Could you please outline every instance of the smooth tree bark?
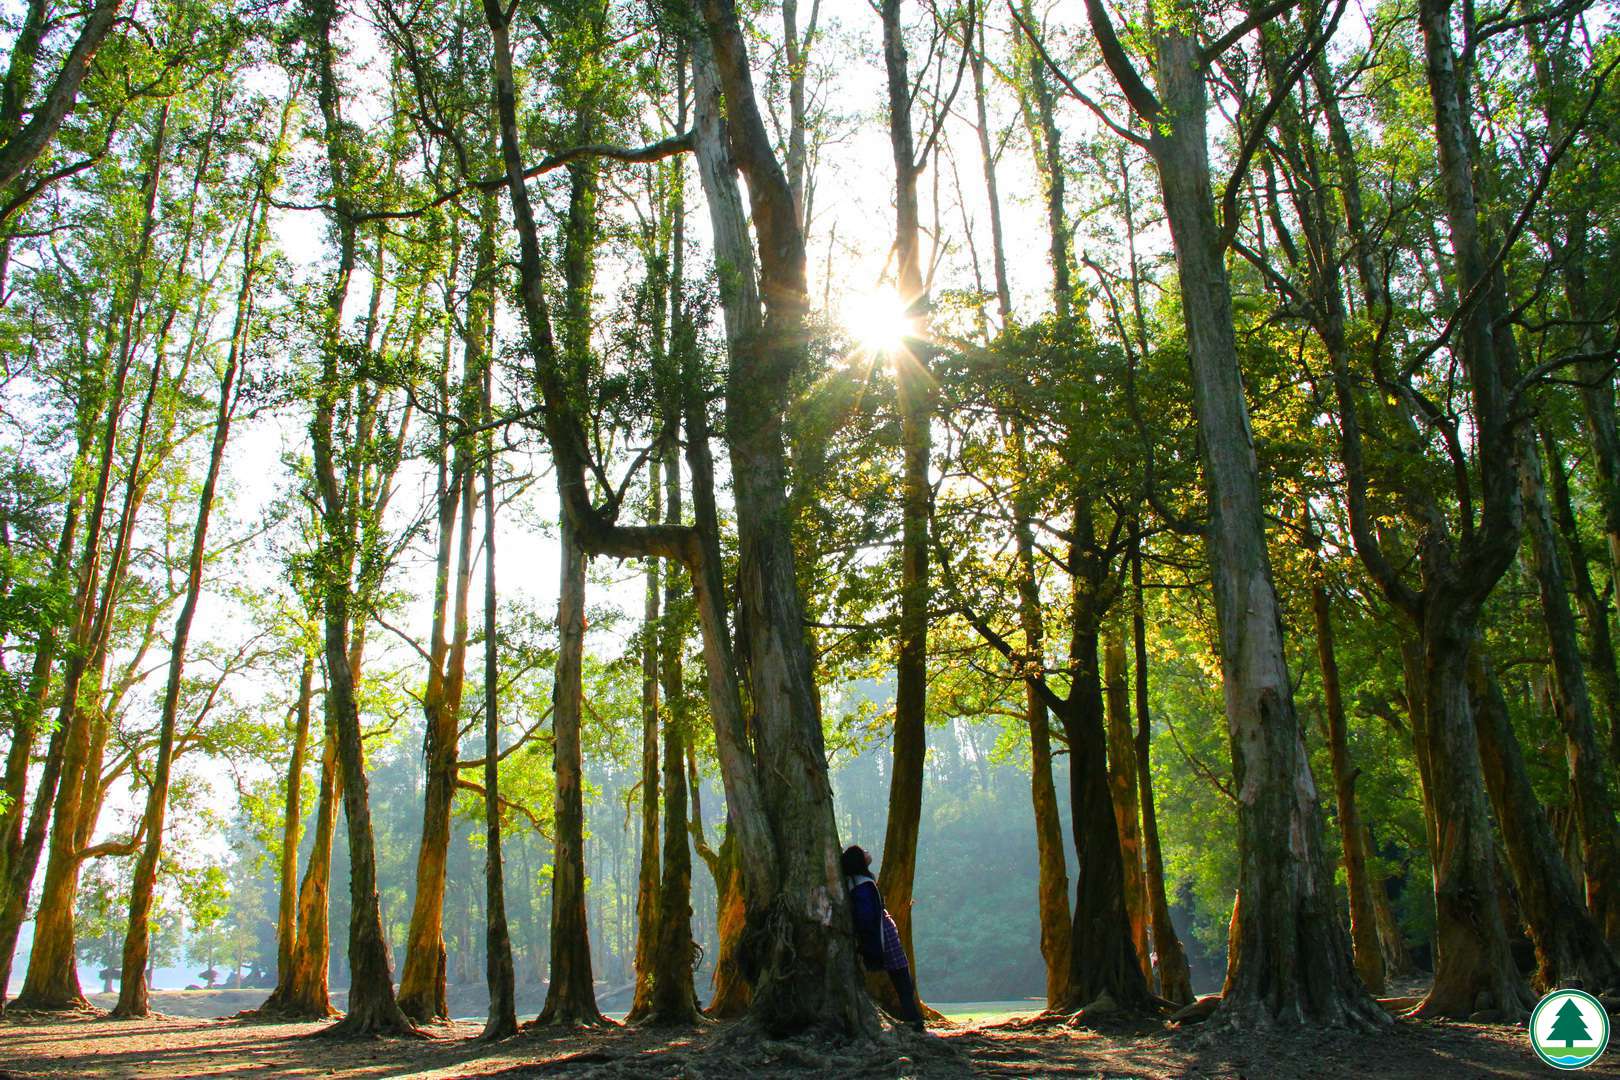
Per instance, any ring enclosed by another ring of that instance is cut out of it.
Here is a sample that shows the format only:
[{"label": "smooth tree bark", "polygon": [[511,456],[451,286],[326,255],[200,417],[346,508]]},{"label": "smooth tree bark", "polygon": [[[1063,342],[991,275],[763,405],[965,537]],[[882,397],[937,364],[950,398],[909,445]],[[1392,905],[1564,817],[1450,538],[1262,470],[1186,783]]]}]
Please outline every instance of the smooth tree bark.
[{"label": "smooth tree bark", "polygon": [[1219,634],[1225,701],[1238,801],[1239,887],[1220,1013],[1225,1022],[1241,1027],[1293,1024],[1379,1028],[1389,1022],[1354,974],[1349,944],[1332,901],[1332,874],[1324,847],[1318,795],[1298,724],[1284,650],[1281,613],[1267,549],[1258,468],[1237,355],[1230,291],[1224,259],[1226,237],[1215,215],[1207,136],[1206,63],[1187,23],[1192,12],[1177,6],[1151,29],[1155,91],[1143,81],[1116,34],[1102,0],[1086,0],[1088,19],[1107,68],[1149,133],[1143,141],[1157,168],[1178,269],[1209,515],[1205,530]]},{"label": "smooth tree bark", "polygon": [[1173,922],[1165,885],[1151,771],[1151,722],[1140,524],[1133,519],[1130,536],[1130,568],[1132,588],[1133,681],[1136,724],[1134,744],[1141,811],[1145,880],[1148,895],[1152,943],[1158,978],[1158,995],[1177,1005],[1191,1004],[1193,996],[1189,963]]}]

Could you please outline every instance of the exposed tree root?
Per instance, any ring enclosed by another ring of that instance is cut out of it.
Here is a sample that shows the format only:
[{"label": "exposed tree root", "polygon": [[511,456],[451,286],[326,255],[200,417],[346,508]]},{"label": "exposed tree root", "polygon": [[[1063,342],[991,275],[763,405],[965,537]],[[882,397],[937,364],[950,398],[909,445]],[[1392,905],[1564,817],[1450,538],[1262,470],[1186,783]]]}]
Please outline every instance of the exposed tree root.
[{"label": "exposed tree root", "polygon": [[392,1036],[426,1040],[434,1037],[413,1024],[396,1005],[390,996],[387,1000],[370,1003],[353,1008],[336,1023],[312,1033],[312,1038],[369,1038],[383,1036]]},{"label": "exposed tree root", "polygon": [[328,1020],[340,1017],[343,1013],[329,1005],[324,1011],[316,1008],[300,1005],[289,1005],[276,1002],[273,997],[254,1009],[244,1010],[234,1015],[232,1019],[255,1023],[279,1024]]},{"label": "exposed tree root", "polygon": [[18,998],[7,1004],[2,1019],[19,1024],[43,1020],[84,1019],[102,1019],[108,1014],[81,998],[78,1002],[61,1005],[35,1005]]},{"label": "exposed tree root", "polygon": [[661,1080],[672,1075],[697,1080],[751,1080],[755,1077],[799,1074],[843,1078],[889,1077],[915,1074],[926,1061],[929,1075],[973,1075],[969,1062],[954,1045],[905,1027],[891,1028],[874,1038],[837,1038],[815,1033],[785,1038],[770,1038],[756,1025],[746,1020],[688,1050],[667,1051],[653,1055],[636,1051],[591,1050],[516,1070],[526,1075],[558,1074],[603,1080]]}]

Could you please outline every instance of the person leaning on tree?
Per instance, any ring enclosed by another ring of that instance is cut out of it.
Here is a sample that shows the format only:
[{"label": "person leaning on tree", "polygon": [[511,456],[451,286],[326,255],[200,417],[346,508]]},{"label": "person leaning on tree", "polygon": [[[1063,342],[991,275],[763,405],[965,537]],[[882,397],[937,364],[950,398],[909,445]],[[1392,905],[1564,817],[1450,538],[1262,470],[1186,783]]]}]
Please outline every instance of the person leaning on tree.
[{"label": "person leaning on tree", "polygon": [[842,853],[841,867],[849,897],[858,950],[868,970],[886,972],[894,987],[899,1003],[899,1019],[920,1030],[923,1025],[915,988],[896,924],[885,908],[875,880],[870,871],[871,855],[858,845],[852,845]]}]

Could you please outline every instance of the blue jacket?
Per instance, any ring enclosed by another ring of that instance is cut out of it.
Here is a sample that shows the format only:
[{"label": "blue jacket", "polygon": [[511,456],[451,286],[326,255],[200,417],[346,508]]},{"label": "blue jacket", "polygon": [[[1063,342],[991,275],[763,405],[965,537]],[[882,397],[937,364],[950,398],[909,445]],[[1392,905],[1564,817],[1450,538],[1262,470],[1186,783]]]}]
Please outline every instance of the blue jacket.
[{"label": "blue jacket", "polygon": [[908,962],[901,944],[896,924],[886,910],[874,879],[867,874],[845,879],[849,895],[858,951],[869,970],[908,970]]}]

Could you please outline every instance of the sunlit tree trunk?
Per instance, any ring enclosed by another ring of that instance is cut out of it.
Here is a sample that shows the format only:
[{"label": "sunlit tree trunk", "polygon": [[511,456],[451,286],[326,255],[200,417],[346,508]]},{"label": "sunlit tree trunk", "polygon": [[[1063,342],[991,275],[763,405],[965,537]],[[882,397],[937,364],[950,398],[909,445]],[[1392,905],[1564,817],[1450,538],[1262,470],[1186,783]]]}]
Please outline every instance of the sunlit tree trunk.
[{"label": "sunlit tree trunk", "polygon": [[1145,141],[1158,171],[1177,264],[1209,513],[1205,534],[1212,573],[1227,717],[1238,799],[1239,901],[1234,914],[1221,1012],[1225,1022],[1244,1027],[1282,1022],[1374,1026],[1388,1021],[1355,976],[1348,942],[1332,901],[1331,868],[1324,851],[1317,791],[1296,719],[1283,642],[1281,614],[1267,550],[1258,469],[1237,353],[1222,231],[1215,217],[1207,139],[1206,71],[1197,40],[1182,25],[1192,12],[1179,8],[1153,29],[1153,65],[1157,94],[1143,82],[1115,33],[1101,0],[1085,0],[1092,29],[1109,70],[1150,133]]},{"label": "sunlit tree trunk", "polygon": [[[159,744],[144,814],[145,842],[134,868],[128,926],[123,947],[119,999],[113,1015],[119,1017],[144,1017],[149,1013],[147,970],[151,914],[166,813],[187,644],[201,594],[208,529],[217,485],[238,400],[238,377],[241,359],[247,347],[249,301],[259,245],[251,245],[246,257],[232,342],[221,379],[210,456],[198,503],[187,569],[186,592],[171,640],[171,654],[159,723]],[[262,230],[252,222],[255,206],[249,210],[248,231],[262,237]]]}]

